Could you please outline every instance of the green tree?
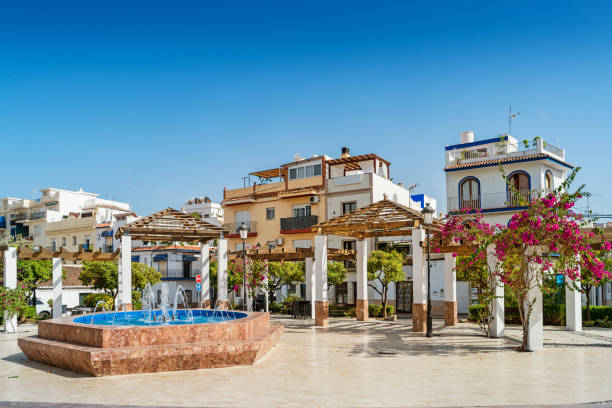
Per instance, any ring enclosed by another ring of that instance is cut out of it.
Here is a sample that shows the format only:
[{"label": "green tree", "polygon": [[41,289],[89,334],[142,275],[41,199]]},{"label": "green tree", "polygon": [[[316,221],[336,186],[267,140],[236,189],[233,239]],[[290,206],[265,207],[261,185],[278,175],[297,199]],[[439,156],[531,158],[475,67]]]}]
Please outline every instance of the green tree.
[{"label": "green tree", "polygon": [[[82,270],[79,279],[86,285],[90,285],[97,289],[101,289],[107,294],[111,296],[115,299],[118,293],[118,266],[116,262],[108,261],[84,261]],[[147,283],[154,284],[160,281],[162,275],[152,267],[139,263],[132,263],[132,278],[131,287],[137,289],[141,289],[145,287]]]},{"label": "green tree", "polygon": [[332,262],[327,262],[327,282],[329,287],[341,284],[346,278],[346,269],[344,266],[343,262]]},{"label": "green tree", "polygon": [[403,258],[401,254],[395,251],[387,252],[378,250],[370,253],[367,264],[368,275],[368,282],[379,282],[379,285],[369,283],[369,286],[382,296],[383,317],[387,318],[387,312],[386,308],[388,299],[388,290],[391,282],[399,282],[405,280],[405,276],[402,270]]},{"label": "green tree", "polygon": [[24,283],[30,291],[33,305],[36,305],[36,288],[41,283],[52,279],[52,262],[49,260],[17,260],[17,276],[18,280]]}]

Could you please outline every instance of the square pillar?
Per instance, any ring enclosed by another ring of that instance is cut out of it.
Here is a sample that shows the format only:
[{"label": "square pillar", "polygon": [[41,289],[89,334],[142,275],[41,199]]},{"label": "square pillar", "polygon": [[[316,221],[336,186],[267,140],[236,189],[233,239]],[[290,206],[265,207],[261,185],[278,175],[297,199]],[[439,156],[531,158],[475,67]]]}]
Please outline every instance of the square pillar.
[{"label": "square pillar", "polygon": [[[489,333],[490,337],[498,338],[504,336],[505,321],[504,298],[504,284],[499,281],[496,277],[494,280],[495,288],[495,297],[492,301],[490,306],[493,319],[490,328]],[[495,253],[495,249],[493,245],[490,245],[487,249],[487,262],[490,273],[495,273],[497,266],[497,259]]]},{"label": "square pillar", "polygon": [[210,247],[207,243],[202,245],[201,250],[201,268],[199,272],[201,279],[201,307],[206,308],[211,308],[210,289]]},{"label": "square pillar", "polygon": [[315,296],[314,298],[315,291],[314,289],[316,285],[315,276],[315,265],[314,258],[305,258],[305,268],[306,290],[306,296],[305,300],[310,301],[310,318],[314,319],[316,315],[315,306]]},{"label": "square pillar", "polygon": [[[543,349],[543,299],[542,292],[539,286],[536,286],[528,291],[526,302],[534,302],[533,304],[529,322],[529,327],[527,339],[527,350],[532,351]],[[524,310],[528,310],[526,306]]]},{"label": "square pillar", "polygon": [[421,228],[412,229],[413,267],[413,303],[412,308],[413,328],[413,332],[426,332],[427,296],[426,254],[423,251],[421,243],[425,241],[425,230]]},{"label": "square pillar", "polygon": [[53,302],[52,305],[52,318],[58,318],[62,317],[62,310],[63,306],[62,299],[62,258],[52,258],[52,282],[53,280],[52,297]]},{"label": "square pillar", "polygon": [[228,266],[228,262],[227,239],[218,239],[218,257],[217,280],[217,286],[218,290],[217,299],[217,303],[222,307],[226,307],[228,303],[227,291],[228,289],[228,274],[227,270]]},{"label": "square pillar", "polygon": [[[131,270],[131,236],[126,233],[121,236],[120,245],[120,256],[119,283],[119,300],[127,310],[132,310],[132,298],[131,289],[132,285]],[[114,306],[117,308],[118,304]]]},{"label": "square pillar", "polygon": [[449,253],[445,253],[444,256],[445,280],[445,301],[444,305],[445,313],[445,326],[455,326],[458,324],[457,305],[456,276],[456,272],[455,268],[456,264],[456,258]]},{"label": "square pillar", "polygon": [[368,283],[367,274],[368,246],[368,241],[363,239],[357,241],[356,248],[356,267],[357,283],[356,306],[356,316],[358,321],[367,321],[369,317],[368,304],[368,291],[367,287]]},{"label": "square pillar", "polygon": [[574,290],[566,285],[565,291],[566,299],[566,328],[567,330],[579,332],[582,331],[582,315],[581,292]]},{"label": "square pillar", "polygon": [[[17,248],[13,247],[9,247],[4,252],[4,286],[9,289],[15,289],[17,285]],[[5,311],[4,320],[4,327],[5,333],[15,333],[17,330],[17,316],[14,316],[10,319],[8,319],[8,313]]]},{"label": "square pillar", "polygon": [[328,237],[325,235],[316,235],[315,238],[315,294],[315,325],[324,327],[328,325],[329,322],[327,292],[327,251]]},{"label": "square pillar", "polygon": [[265,296],[265,303],[264,308],[265,312],[269,312],[269,281],[269,266],[267,258],[265,261],[264,259],[265,267],[263,283],[263,289]]}]

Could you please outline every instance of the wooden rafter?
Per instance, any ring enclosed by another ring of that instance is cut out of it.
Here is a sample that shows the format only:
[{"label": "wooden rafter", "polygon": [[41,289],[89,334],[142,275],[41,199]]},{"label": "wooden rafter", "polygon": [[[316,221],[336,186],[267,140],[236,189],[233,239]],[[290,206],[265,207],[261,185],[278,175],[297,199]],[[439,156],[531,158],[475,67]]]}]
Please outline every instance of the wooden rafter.
[{"label": "wooden rafter", "polygon": [[[281,261],[297,261],[304,260],[307,258],[314,258],[314,250],[310,248],[299,248],[292,252],[286,252],[283,250],[247,250],[246,255],[250,258],[256,260]],[[337,249],[328,248],[328,260],[355,260],[355,250]],[[237,258],[242,257],[242,251],[234,251],[229,254]]]},{"label": "wooden rafter", "polygon": [[[352,212],[318,224],[312,227],[312,231],[327,234],[356,237],[360,239],[371,237],[393,236],[412,235],[412,229],[422,225],[423,221],[421,212],[402,205],[390,200],[385,197],[384,199]],[[436,230],[441,226],[440,221],[435,221],[431,229]]]},{"label": "wooden rafter", "polygon": [[222,233],[229,232],[221,227],[205,221],[171,208],[167,208],[118,228],[115,238],[119,239],[123,234],[127,233],[134,239],[145,241],[173,241],[196,242],[205,242],[220,237]]},{"label": "wooden rafter", "polygon": [[[44,248],[40,248],[18,247],[17,252],[18,259],[23,260],[50,260],[54,258],[60,258],[64,260],[79,261],[116,261],[119,257],[120,251],[118,250],[112,253],[103,253],[99,251],[92,252],[84,251],[82,248],[77,252],[66,251],[63,247],[56,251],[49,250]],[[0,247],[1,252],[7,248],[5,247]]]}]

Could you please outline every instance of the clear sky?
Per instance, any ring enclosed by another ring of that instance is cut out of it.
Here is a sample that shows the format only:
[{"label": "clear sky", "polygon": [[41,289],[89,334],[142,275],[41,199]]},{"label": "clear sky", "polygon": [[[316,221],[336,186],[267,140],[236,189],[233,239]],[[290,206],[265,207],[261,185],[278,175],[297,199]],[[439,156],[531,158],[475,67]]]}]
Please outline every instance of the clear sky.
[{"label": "clear sky", "polygon": [[444,207],[444,145],[458,143],[460,131],[474,130],[478,139],[490,138],[507,131],[508,104],[521,113],[511,132],[520,140],[539,136],[566,149],[567,162],[584,167],[578,178],[594,195],[589,204],[595,211],[612,214],[611,172],[612,168],[612,1],[502,2],[490,1],[414,2],[247,1],[243,2],[108,1],[4,2],[0,11],[0,145],[2,149],[0,196],[39,197],[37,190],[46,187],[79,188],[131,203],[141,215],[170,206],[179,208],[189,197],[207,195],[219,202],[224,187],[238,188],[247,172],[271,168],[291,160],[295,153],[339,155],[340,146],[349,146],[353,154],[374,152],[392,162],[392,177],[407,184],[421,183],[417,191],[435,196]]}]

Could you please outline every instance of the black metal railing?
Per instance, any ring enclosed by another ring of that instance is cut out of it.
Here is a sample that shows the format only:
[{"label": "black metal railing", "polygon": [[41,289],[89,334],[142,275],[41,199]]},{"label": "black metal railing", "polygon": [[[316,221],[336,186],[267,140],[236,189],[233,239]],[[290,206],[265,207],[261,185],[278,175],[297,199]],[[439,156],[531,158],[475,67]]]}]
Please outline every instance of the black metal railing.
[{"label": "black metal railing", "polygon": [[224,229],[227,229],[229,232],[229,234],[236,234],[238,233],[237,228],[239,228],[242,223],[246,224],[248,228],[248,233],[253,233],[257,232],[256,227],[256,222],[254,221],[243,221],[245,222],[231,223],[227,223],[223,225]]},{"label": "black metal railing", "polygon": [[281,223],[281,231],[307,229],[318,223],[318,216],[311,215],[309,216],[283,218],[280,219]]},{"label": "black metal railing", "polygon": [[103,248],[103,252],[108,253],[112,253],[114,252],[113,247],[113,245],[104,245]]}]

